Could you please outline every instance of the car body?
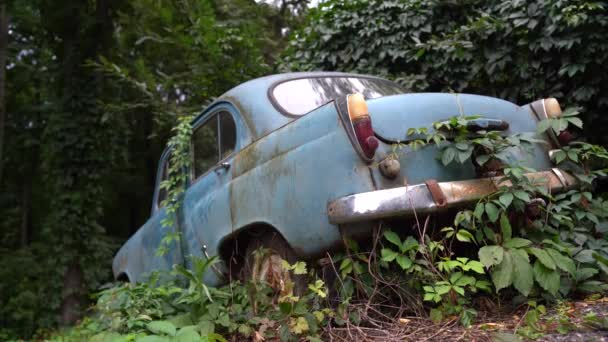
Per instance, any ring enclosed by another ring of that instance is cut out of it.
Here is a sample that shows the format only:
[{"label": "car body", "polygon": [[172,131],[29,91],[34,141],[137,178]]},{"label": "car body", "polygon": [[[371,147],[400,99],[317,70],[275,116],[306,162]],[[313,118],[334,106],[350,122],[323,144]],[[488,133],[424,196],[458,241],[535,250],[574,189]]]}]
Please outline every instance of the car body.
[{"label": "car body", "polygon": [[[221,95],[193,121],[193,166],[176,222],[181,238],[163,257],[154,254],[166,231],[160,223],[167,215],[159,205],[165,193],[158,186],[165,176],[170,147],[163,153],[159,162],[157,182],[150,219],[124,244],[114,259],[113,270],[115,276],[135,282],[144,280],[148,273],[155,270],[169,270],[175,263],[191,267],[190,255],[205,258],[219,256],[222,262],[205,274],[204,281],[212,286],[225,282],[232,264],[230,259],[235,250],[240,250],[261,231],[272,231],[281,235],[299,258],[310,259],[342,247],[342,234],[369,235],[374,223],[381,219],[412,216],[415,212],[428,213],[469,203],[496,189],[493,178],[480,178],[472,164],[443,166],[437,158],[437,147],[430,146],[414,151],[409,148],[407,128],[426,127],[459,114],[481,114],[480,125],[487,125],[497,121],[509,123],[504,133],[535,132],[538,121],[548,116],[544,101],[520,106],[504,100],[478,95],[433,93],[408,93],[397,84],[375,77],[341,73],[317,72],[273,75],[246,82]],[[548,180],[548,186],[557,191],[572,186],[573,178],[553,167],[548,152],[559,143],[552,137],[542,136],[549,143],[536,145],[529,156],[513,151],[513,158],[538,171],[534,176]],[[347,94],[361,92],[366,98],[377,147],[371,158],[362,149],[349,116]],[[393,151],[396,143],[404,144],[397,158],[400,168],[389,178],[379,166]]]}]

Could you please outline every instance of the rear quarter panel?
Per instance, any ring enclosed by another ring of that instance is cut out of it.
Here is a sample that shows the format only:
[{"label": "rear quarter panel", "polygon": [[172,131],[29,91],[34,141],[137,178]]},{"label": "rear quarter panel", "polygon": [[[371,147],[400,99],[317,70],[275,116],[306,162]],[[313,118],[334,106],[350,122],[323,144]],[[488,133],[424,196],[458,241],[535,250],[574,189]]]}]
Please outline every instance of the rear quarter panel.
[{"label": "rear quarter panel", "polygon": [[[342,240],[337,227],[329,223],[327,215],[327,202],[335,198],[359,192],[370,191],[374,189],[369,168],[360,159],[353,148],[339,119],[333,102],[332,102],[274,131],[245,148],[235,157],[232,169],[233,177],[230,187],[232,228],[236,231],[254,223],[263,223],[271,225],[279,230],[299,256],[313,256],[333,247]],[[231,232],[219,231],[215,233],[215,248]]]}]

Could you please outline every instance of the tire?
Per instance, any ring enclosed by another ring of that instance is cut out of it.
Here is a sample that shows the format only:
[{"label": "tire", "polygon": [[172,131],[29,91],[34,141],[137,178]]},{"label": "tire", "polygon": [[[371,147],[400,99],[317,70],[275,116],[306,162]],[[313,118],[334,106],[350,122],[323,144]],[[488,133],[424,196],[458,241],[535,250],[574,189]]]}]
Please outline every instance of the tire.
[{"label": "tire", "polygon": [[244,264],[240,273],[240,280],[245,283],[250,281],[257,282],[265,282],[278,293],[285,295],[291,292],[295,295],[299,296],[304,294],[307,286],[306,275],[297,275],[283,268],[281,260],[286,260],[291,266],[298,261],[297,255],[285,240],[277,232],[268,232],[262,234],[259,238],[255,238],[251,240],[247,247],[243,262]]}]

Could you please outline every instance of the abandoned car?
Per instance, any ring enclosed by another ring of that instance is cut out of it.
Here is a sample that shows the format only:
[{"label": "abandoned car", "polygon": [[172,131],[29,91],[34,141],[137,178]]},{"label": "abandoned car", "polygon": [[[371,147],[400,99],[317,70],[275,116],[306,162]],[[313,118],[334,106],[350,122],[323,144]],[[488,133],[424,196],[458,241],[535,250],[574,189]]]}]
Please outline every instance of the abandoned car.
[{"label": "abandoned car", "polygon": [[[205,273],[204,281],[211,286],[223,283],[250,258],[255,248],[264,247],[272,254],[268,264],[281,258],[293,263],[296,259],[310,260],[342,246],[342,234],[370,236],[374,224],[382,219],[404,218],[470,204],[495,190],[494,178],[479,175],[473,163],[443,165],[437,158],[437,148],[431,145],[413,151],[409,145],[408,128],[431,127],[433,123],[462,114],[479,116],[474,123],[484,129],[501,131],[505,134],[535,131],[540,120],[561,114],[556,99],[545,99],[521,106],[496,98],[474,95],[439,93],[409,93],[399,85],[381,78],[342,73],[319,72],[272,75],[243,83],[218,98],[192,121],[192,167],[188,171],[189,179],[175,223],[181,237],[163,257],[154,254],[167,230],[160,224],[167,214],[161,205],[167,193],[158,187],[167,176],[167,165],[171,151],[169,146],[161,156],[150,218],[122,247],[113,261],[114,277],[134,282],[142,281],[150,271],[171,269],[175,263],[193,268],[191,256],[208,259],[217,256],[220,261]],[[514,155],[521,163],[539,171],[533,176],[545,179],[553,192],[573,186],[574,178],[553,166],[549,154],[550,150],[559,146],[559,138],[552,134],[542,134],[547,144],[535,144],[530,156]],[[240,270],[238,274],[251,278],[251,272]],[[393,154],[395,144],[402,146],[400,153]]]}]

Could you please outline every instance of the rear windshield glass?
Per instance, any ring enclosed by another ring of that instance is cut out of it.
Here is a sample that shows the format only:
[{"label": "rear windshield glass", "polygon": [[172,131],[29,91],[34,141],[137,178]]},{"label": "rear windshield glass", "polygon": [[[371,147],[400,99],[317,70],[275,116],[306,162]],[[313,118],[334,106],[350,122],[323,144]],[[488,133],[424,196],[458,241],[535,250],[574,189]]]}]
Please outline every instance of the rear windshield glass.
[{"label": "rear windshield glass", "polygon": [[338,97],[357,92],[363,94],[366,99],[371,99],[391,95],[405,93],[406,91],[397,84],[386,80],[373,78],[341,77],[318,77],[314,78],[308,78],[291,80],[278,84],[273,90],[272,94],[277,104],[283,112],[286,112],[292,115],[303,115],[317,108]]}]

